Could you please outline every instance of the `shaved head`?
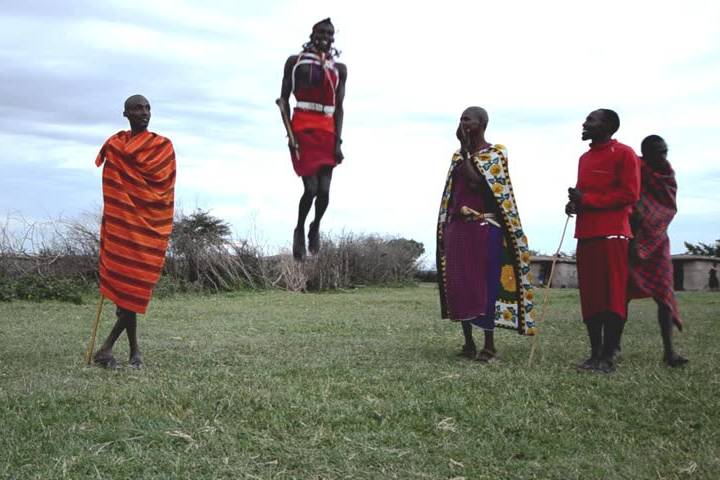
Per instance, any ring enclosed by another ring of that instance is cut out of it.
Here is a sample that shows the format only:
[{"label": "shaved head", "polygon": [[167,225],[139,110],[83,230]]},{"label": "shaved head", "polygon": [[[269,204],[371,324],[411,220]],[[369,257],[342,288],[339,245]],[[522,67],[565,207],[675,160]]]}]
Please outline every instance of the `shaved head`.
[{"label": "shaved head", "polygon": [[476,106],[472,106],[465,109],[465,114],[466,114],[479,122],[482,126],[487,126],[488,122],[488,113],[484,108]]},{"label": "shaved head", "polygon": [[652,150],[656,149],[659,147],[666,147],[666,143],[662,137],[658,135],[649,135],[642,141],[641,146],[641,151],[644,156],[648,154]]},{"label": "shaved head", "polygon": [[620,120],[618,114],[614,111],[610,109],[602,108],[597,111],[601,112],[604,117],[607,127],[611,135],[615,133],[619,128],[620,124]]},{"label": "shaved head", "polygon": [[488,121],[488,113],[484,108],[476,106],[472,106],[465,109],[461,116],[459,125],[456,134],[461,143],[461,148],[473,154],[478,148],[482,148],[487,143],[484,136]]},{"label": "shaved head", "polygon": [[643,140],[641,144],[641,150],[643,159],[652,167],[655,168],[660,167],[667,163],[668,147],[664,139],[658,135],[650,135]]},{"label": "shaved head", "polygon": [[131,129],[133,133],[138,133],[147,130],[148,125],[151,117],[151,109],[149,101],[143,95],[131,95],[125,102],[123,116],[127,118],[130,123]]},{"label": "shaved head", "polygon": [[126,99],[124,106],[125,111],[126,111],[134,105],[138,104],[139,103],[149,104],[149,102],[144,96],[137,94],[133,95]]}]

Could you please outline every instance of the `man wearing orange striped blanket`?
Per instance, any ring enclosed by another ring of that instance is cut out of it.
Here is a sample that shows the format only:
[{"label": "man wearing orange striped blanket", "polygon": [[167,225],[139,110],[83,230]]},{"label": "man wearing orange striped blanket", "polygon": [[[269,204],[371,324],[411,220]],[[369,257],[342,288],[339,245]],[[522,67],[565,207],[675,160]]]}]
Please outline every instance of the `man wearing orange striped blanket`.
[{"label": "man wearing orange striped blanket", "polygon": [[106,340],[94,356],[95,365],[116,369],[118,365],[112,353],[113,346],[124,330],[128,335],[130,351],[129,365],[134,368],[142,368],[143,358],[139,349],[137,335],[137,313],[145,313],[154,288],[160,276],[173,223],[176,166],[174,149],[170,140],[147,130],[151,115],[150,104],[142,95],[133,95],[125,101],[123,114],[130,123],[130,131],[121,131],[109,138],[102,147],[95,162],[97,166],[104,165],[102,179],[104,204],[100,238],[100,251],[99,270],[101,295],[115,303],[117,320]]}]

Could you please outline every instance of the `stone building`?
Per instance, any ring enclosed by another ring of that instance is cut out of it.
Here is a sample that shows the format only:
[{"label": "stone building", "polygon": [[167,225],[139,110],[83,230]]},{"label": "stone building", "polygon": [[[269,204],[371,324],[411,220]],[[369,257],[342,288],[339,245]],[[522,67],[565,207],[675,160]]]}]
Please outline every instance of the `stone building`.
[{"label": "stone building", "polygon": [[[679,291],[710,291],[710,283],[711,271],[714,267],[716,278],[720,277],[720,257],[680,254],[672,256],[674,275],[674,290]],[[578,288],[576,264],[575,258],[560,257],[556,264],[552,284],[552,288]],[[531,260],[531,272],[534,285],[538,286],[546,284],[553,261],[553,256],[533,256]]]},{"label": "stone building", "polygon": [[677,291],[705,291],[710,290],[710,284],[711,270],[715,268],[715,278],[717,279],[720,272],[717,272],[720,264],[720,258],[716,257],[681,254],[672,256],[674,276],[674,289]]},{"label": "stone building", "polygon": [[[556,263],[551,288],[578,288],[578,283],[575,258],[567,257],[560,257]],[[532,281],[535,286],[539,286],[546,285],[548,280],[553,260],[553,256],[533,256],[531,259],[531,269]]]}]

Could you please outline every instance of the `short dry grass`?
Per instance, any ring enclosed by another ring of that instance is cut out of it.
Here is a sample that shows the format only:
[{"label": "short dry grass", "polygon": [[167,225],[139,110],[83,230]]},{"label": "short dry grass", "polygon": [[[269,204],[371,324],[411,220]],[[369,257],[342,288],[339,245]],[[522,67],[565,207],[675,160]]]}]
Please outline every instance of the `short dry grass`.
[{"label": "short dry grass", "polygon": [[[552,291],[534,367],[526,367],[532,340],[504,330],[496,336],[502,359],[488,366],[455,357],[461,343],[460,326],[438,320],[437,291],[431,286],[401,289],[366,289],[336,294],[247,293],[155,300],[140,324],[141,344],[148,364],[144,370],[107,371],[82,365],[82,356],[95,306],[21,302],[0,304],[0,478],[103,478],[392,479],[720,479],[720,375],[716,368],[720,337],[720,294],[684,293],[679,296],[688,328],[677,337],[679,348],[692,360],[686,368],[672,371],[660,363],[661,345],[652,302],[634,302],[624,341],[624,361],[615,375],[577,374],[572,365],[586,355],[586,341],[575,290]],[[113,320],[108,307],[99,337],[106,335]],[[126,365],[127,348],[124,340],[116,351]]]}]

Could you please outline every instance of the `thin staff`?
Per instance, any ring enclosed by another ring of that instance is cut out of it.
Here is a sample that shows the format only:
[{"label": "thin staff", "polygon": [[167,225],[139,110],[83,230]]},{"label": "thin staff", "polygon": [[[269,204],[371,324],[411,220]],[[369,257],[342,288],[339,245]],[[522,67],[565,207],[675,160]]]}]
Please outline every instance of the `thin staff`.
[{"label": "thin staff", "polygon": [[96,336],[103,306],[104,301],[104,297],[101,293],[99,302],[95,319],[92,325],[91,334],[90,340],[85,354],[85,360],[88,366],[91,364],[96,338]]},{"label": "thin staff", "polygon": [[[528,367],[531,367],[533,362],[535,352],[537,348],[539,340],[539,326],[544,318],[546,308],[546,304],[548,296],[548,292],[545,292],[542,303],[540,307],[540,315],[535,325],[536,331],[532,344],[528,362]],[[565,237],[567,228],[571,215],[567,215],[559,244],[557,249],[554,255],[547,283],[544,287],[545,291],[551,288],[555,268]]]}]

